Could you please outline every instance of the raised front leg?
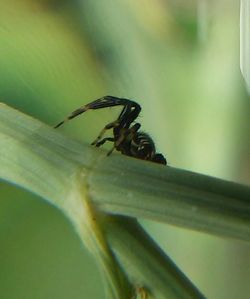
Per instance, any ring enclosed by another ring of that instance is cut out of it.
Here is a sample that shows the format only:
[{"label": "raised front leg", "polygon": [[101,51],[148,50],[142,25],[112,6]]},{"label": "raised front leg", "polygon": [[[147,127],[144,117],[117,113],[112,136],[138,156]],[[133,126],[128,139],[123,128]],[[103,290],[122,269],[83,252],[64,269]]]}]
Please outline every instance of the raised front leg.
[{"label": "raised front leg", "polygon": [[[55,126],[55,128],[57,128],[64,124],[66,121],[70,120],[79,115],[89,110],[94,109],[92,110],[98,109],[116,106],[120,106],[118,105],[124,106],[123,112],[120,114],[120,118],[124,113],[126,117],[131,110],[134,118],[134,115],[136,115],[134,119],[137,117],[141,109],[139,105],[135,102],[128,99],[114,97],[112,96],[105,96],[101,98],[82,106],[74,111],[64,120]],[[123,116],[121,119],[124,120]]]}]

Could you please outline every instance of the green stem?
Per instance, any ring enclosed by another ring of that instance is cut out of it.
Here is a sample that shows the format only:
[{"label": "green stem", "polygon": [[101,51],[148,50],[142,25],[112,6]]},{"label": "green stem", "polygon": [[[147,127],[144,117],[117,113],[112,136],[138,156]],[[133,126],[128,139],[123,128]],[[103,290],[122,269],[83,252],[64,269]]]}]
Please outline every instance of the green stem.
[{"label": "green stem", "polygon": [[1,165],[0,172],[1,178],[23,187],[45,198],[50,198],[57,206],[61,206],[69,180],[80,168],[84,174],[83,179],[87,182],[91,199],[101,210],[109,213],[150,219],[227,237],[250,241],[250,187],[183,170],[142,161],[117,154],[107,157],[104,151],[81,144],[65,137],[57,131],[2,104],[0,108],[0,161]]},{"label": "green stem", "polygon": [[200,292],[182,272],[177,267],[173,262],[157,245],[138,223],[137,221],[131,218],[118,216],[114,217],[110,217],[108,221],[104,225],[109,243],[118,260],[123,266],[130,277],[132,281],[136,281],[138,287],[142,286],[155,298],[205,298]]},{"label": "green stem", "polygon": [[124,157],[125,162],[120,160],[123,157],[115,156],[110,159],[103,159],[102,163],[96,164],[89,178],[89,185],[91,185],[90,194],[98,207],[104,211],[110,213],[154,220],[221,236],[226,237],[250,241],[250,187],[212,177],[171,167],[165,167],[131,159]]},{"label": "green stem", "polygon": [[[71,140],[52,128],[5,105],[0,104],[0,178],[35,193],[63,211],[74,225],[83,241],[98,260],[106,275],[110,291],[108,298],[130,298],[135,287],[143,287],[148,293],[161,298],[203,298],[203,296],[174,264],[158,247],[134,220],[122,216],[143,217],[215,234],[250,241],[250,188],[199,174],[134,159],[118,154],[107,157],[104,151]],[[120,216],[108,216],[108,214],[115,214]]]}]

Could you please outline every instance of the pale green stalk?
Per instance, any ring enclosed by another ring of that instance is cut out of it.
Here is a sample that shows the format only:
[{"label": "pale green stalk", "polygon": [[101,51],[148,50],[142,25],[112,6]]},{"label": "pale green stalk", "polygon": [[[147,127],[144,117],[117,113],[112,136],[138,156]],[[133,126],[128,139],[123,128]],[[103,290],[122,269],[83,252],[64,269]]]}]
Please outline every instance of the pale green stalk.
[{"label": "pale green stalk", "polygon": [[173,168],[134,159],[118,154],[107,157],[105,152],[69,139],[58,131],[1,103],[0,108],[0,178],[35,193],[63,211],[74,225],[82,240],[97,259],[106,276],[108,283],[108,298],[123,298],[131,299],[134,289],[142,287],[155,298],[204,298],[203,296],[168,257],[158,247],[133,218],[127,216],[148,218],[227,237],[250,241],[250,191],[249,187]]}]

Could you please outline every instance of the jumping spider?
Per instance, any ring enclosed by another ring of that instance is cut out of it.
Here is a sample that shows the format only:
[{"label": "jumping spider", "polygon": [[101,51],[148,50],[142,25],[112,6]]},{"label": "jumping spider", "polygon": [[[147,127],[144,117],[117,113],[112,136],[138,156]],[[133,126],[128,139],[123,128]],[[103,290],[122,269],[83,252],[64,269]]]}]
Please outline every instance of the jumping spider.
[{"label": "jumping spider", "polygon": [[[108,153],[109,156],[113,151],[115,149],[125,155],[166,165],[168,163],[162,154],[156,152],[154,142],[148,134],[139,131],[141,125],[137,123],[132,124],[138,116],[141,110],[140,105],[133,101],[128,99],[109,96],[105,96],[81,107],[70,114],[66,119],[54,127],[57,128],[62,125],[66,121],[72,119],[90,109],[97,109],[121,105],[123,108],[118,118],[104,127],[97,138],[91,143],[97,147],[103,145],[107,141],[113,142],[114,144],[112,148]],[[105,132],[110,129],[113,129],[113,137],[108,137],[102,138]]]}]

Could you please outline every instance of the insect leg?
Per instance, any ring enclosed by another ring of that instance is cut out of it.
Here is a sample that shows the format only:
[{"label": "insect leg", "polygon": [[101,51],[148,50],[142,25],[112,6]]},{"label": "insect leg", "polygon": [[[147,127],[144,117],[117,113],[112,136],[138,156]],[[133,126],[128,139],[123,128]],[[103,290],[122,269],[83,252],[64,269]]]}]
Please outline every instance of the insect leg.
[{"label": "insect leg", "polygon": [[141,125],[142,124],[136,123],[130,128],[130,131],[134,133],[138,131],[140,129]]},{"label": "insect leg", "polygon": [[118,126],[120,124],[116,121],[112,122],[106,125],[101,131],[97,137],[91,144],[92,145],[96,145],[100,140],[106,131],[113,128]]},{"label": "insect leg", "polygon": [[115,147],[118,148],[119,148],[119,147],[123,141],[128,137],[126,136],[132,135],[132,139],[136,132],[140,129],[141,125],[139,123],[135,123],[131,128],[127,129],[122,129],[120,132],[119,136],[117,140],[115,140]]},{"label": "insect leg", "polygon": [[100,147],[102,145],[107,141],[114,142],[115,140],[116,139],[111,137],[108,137],[104,138],[96,143],[95,145],[96,147]]},{"label": "insect leg", "polygon": [[[109,107],[117,106],[119,105],[131,107],[129,106],[138,107],[140,112],[140,106],[136,103],[130,100],[122,98],[119,98],[111,96],[105,96],[103,97],[98,99],[83,106],[82,106],[74,111],[64,120],[55,126],[55,128],[57,128],[64,124],[66,121],[70,120],[79,115],[89,110],[94,109],[92,110],[99,109]],[[130,107],[129,110],[131,109]]]},{"label": "insect leg", "polygon": [[122,110],[118,118],[118,119],[120,123],[120,128],[129,128],[130,124],[137,118],[141,110],[141,109],[140,105],[135,102],[129,100]]}]

